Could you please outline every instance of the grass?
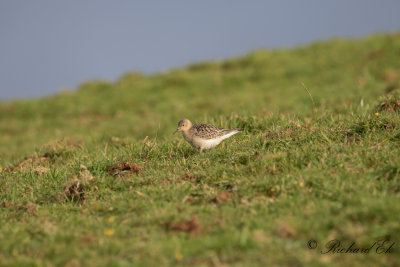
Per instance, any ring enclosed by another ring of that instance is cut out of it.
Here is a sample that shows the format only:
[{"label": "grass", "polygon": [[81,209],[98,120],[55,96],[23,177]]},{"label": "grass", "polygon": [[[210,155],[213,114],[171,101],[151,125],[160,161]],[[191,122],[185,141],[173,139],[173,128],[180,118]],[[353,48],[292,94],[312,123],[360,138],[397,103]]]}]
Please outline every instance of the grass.
[{"label": "grass", "polygon": [[[354,241],[357,247],[366,248],[381,238],[400,243],[400,166],[399,97],[400,79],[400,33],[373,36],[358,40],[332,40],[290,50],[256,51],[241,57],[220,62],[205,62],[151,76],[129,73],[114,82],[98,81],[87,82],[73,92],[63,92],[43,99],[3,102],[0,106],[0,265],[64,265],[73,266],[124,265],[151,266],[188,265],[203,266],[213,265],[252,266],[256,265],[359,266],[367,264],[398,266],[400,255],[397,243],[389,253],[376,254],[375,247],[368,254],[322,253],[328,240],[339,239],[346,248]],[[185,118],[229,128],[243,127],[245,131],[231,138],[216,148],[200,154],[192,148],[178,135],[172,135],[178,120]],[[319,241],[316,249],[307,248],[310,238]]]}]

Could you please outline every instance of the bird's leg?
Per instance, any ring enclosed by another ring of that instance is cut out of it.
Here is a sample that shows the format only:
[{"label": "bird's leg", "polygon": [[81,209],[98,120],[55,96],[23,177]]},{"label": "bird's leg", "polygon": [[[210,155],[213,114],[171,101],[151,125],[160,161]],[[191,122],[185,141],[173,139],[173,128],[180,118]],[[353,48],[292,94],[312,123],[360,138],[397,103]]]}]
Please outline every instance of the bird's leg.
[{"label": "bird's leg", "polygon": [[200,148],[200,154],[202,154],[202,152],[203,148]]}]

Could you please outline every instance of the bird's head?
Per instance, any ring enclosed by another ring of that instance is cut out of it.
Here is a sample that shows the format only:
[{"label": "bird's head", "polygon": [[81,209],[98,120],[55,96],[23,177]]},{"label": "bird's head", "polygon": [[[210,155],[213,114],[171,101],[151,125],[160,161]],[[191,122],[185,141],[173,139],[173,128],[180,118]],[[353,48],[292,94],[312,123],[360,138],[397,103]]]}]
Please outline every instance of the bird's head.
[{"label": "bird's head", "polygon": [[188,119],[184,119],[178,122],[178,127],[174,133],[178,132],[179,131],[186,131],[190,129],[192,125],[192,124]]}]

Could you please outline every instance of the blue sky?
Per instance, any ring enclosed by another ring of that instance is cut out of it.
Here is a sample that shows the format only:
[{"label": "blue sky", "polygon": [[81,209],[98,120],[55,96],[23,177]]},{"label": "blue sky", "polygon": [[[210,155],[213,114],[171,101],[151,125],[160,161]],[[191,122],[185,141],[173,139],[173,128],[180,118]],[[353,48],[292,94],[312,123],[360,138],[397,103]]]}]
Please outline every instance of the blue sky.
[{"label": "blue sky", "polygon": [[400,30],[400,0],[343,0],[329,1],[325,0],[241,1],[228,0],[212,1],[208,0],[198,1],[107,1],[99,0],[87,1],[1,0],[0,5],[0,99],[39,97],[57,92],[61,89],[75,89],[81,82],[92,79],[114,80],[129,71],[139,71],[145,73],[153,73],[182,66],[193,62],[238,56],[258,48],[266,48],[291,47],[333,37],[356,37],[378,32],[389,32]]}]

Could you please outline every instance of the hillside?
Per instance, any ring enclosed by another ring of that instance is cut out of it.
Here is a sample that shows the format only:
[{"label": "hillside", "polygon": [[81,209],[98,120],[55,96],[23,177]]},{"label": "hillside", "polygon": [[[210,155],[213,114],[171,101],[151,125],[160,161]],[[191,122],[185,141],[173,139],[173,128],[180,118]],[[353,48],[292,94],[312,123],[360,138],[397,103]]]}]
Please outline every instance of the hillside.
[{"label": "hillside", "polygon": [[[0,265],[32,264],[37,265],[153,265],[257,265],[276,264],[331,265],[400,264],[398,246],[388,253],[320,254],[328,240],[339,239],[347,247],[354,241],[358,247],[370,247],[376,241],[383,238],[400,242],[400,159],[400,33],[376,35],[356,40],[337,39],[292,49],[255,51],[241,57],[222,61],[195,63],[184,68],[149,76],[129,72],[115,82],[99,81],[85,82],[74,92],[62,92],[42,99],[0,102]],[[245,131],[226,141],[217,148],[200,154],[183,141],[180,135],[172,135],[179,120],[185,118],[229,128],[243,127]],[[309,249],[306,244],[311,238],[318,241],[318,249]]]}]

